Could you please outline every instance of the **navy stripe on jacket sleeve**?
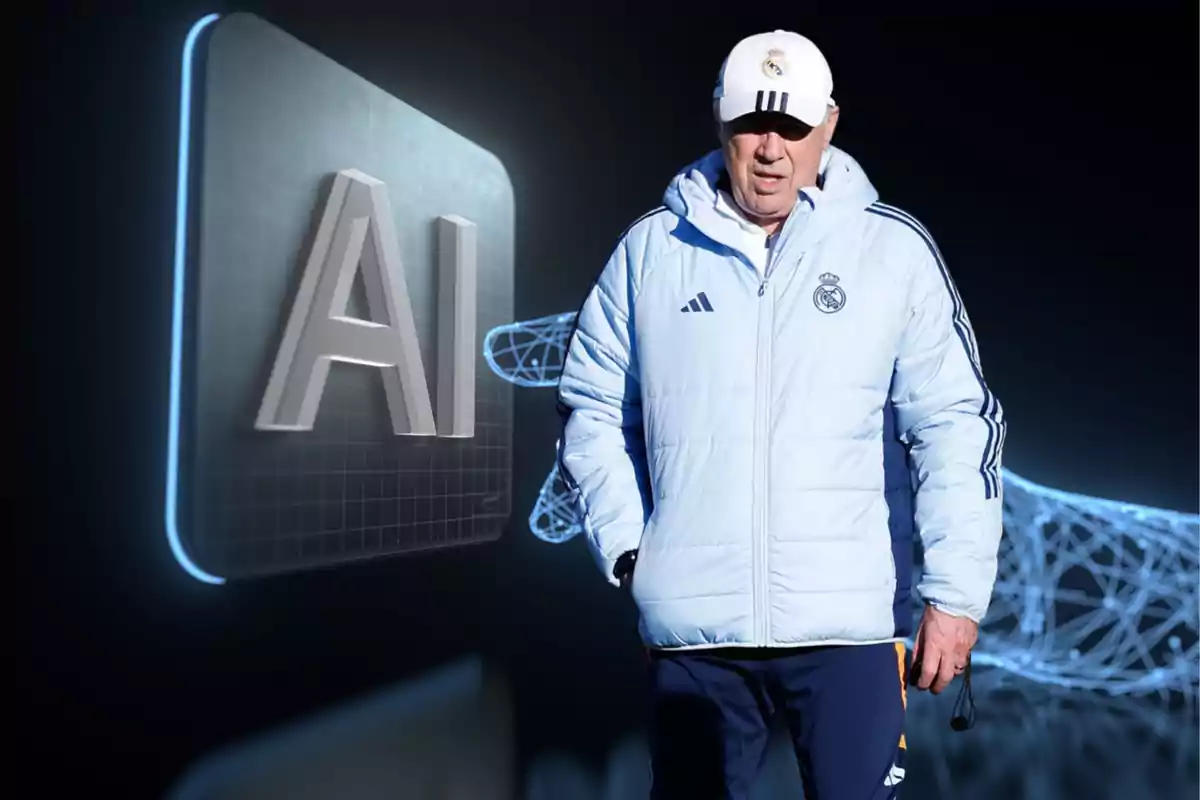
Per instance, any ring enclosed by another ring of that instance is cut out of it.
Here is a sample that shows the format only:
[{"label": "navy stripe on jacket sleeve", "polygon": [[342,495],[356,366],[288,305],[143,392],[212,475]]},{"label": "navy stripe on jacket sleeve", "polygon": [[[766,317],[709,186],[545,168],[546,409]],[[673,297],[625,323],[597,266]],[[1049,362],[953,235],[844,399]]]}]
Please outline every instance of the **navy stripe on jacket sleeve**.
[{"label": "navy stripe on jacket sleeve", "polygon": [[966,314],[965,307],[944,260],[931,235],[915,218],[900,209],[880,203],[875,203],[867,209],[870,213],[901,223],[918,234],[933,256],[952,301],[954,328],[966,352],[983,397],[979,415],[987,427],[988,435],[980,465],[980,473],[984,482],[986,499],[992,499],[998,496],[1000,487],[999,460],[1006,431],[1006,423],[998,418],[999,406],[997,398],[989,389],[983,377],[978,354],[978,345]]},{"label": "navy stripe on jacket sleeve", "polygon": [[[562,458],[563,450],[561,443],[565,437],[567,424],[574,409],[562,398],[561,392],[556,387],[556,406],[560,418],[559,445],[556,459],[559,473],[564,483],[570,490],[578,489],[578,484],[571,475]],[[562,362],[564,369],[567,363],[570,347],[573,342],[583,308],[599,281],[599,273],[590,283],[588,289],[573,318],[570,331],[566,337]],[[658,206],[637,218],[618,236],[618,243],[624,240],[631,230],[642,222],[668,210],[666,206]]]}]

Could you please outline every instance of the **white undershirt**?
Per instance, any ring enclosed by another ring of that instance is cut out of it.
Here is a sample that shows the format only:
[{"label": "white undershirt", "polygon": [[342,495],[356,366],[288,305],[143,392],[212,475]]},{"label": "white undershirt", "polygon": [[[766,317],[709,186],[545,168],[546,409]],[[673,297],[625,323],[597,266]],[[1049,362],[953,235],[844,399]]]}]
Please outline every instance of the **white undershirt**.
[{"label": "white undershirt", "polygon": [[[744,235],[738,247],[751,261],[760,276],[764,275],[772,251],[779,237],[779,227],[774,235],[767,235],[762,227],[749,219],[731,195],[724,190],[718,190],[715,206],[717,211],[737,222]],[[807,201],[811,207],[820,201],[821,190],[816,187],[806,187],[800,190],[805,197],[800,198],[797,202]]]}]

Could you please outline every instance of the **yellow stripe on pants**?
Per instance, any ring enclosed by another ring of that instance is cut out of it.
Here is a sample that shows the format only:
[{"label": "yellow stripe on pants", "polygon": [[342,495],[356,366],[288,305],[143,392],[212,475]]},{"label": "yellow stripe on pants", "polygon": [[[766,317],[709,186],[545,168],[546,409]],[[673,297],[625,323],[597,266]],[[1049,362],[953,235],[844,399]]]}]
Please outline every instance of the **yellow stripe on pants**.
[{"label": "yellow stripe on pants", "polygon": [[[898,668],[903,708],[907,711],[906,650],[906,645],[902,642],[896,642],[895,645],[898,661]],[[905,734],[902,732],[899,744],[900,749],[906,749],[906,741]]]}]

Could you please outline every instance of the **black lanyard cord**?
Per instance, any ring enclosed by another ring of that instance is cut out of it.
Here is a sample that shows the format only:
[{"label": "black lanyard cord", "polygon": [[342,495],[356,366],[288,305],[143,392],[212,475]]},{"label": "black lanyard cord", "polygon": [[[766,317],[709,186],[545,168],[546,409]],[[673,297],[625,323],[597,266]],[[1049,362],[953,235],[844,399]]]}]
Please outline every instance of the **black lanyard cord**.
[{"label": "black lanyard cord", "polygon": [[971,683],[971,661],[969,655],[963,676],[963,682],[954,706],[949,726],[955,731],[960,732],[965,731],[974,726],[976,713]]}]

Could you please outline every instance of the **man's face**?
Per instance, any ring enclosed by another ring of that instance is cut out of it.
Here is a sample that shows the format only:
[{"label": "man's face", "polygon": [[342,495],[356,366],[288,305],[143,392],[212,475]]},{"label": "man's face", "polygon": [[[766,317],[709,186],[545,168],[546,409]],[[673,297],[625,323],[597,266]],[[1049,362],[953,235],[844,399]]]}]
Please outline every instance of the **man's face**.
[{"label": "man's face", "polygon": [[822,124],[813,128],[787,115],[776,113],[757,113],[744,116],[722,126],[721,138],[725,164],[729,174],[734,198],[744,213],[769,232],[774,232],[791,211],[801,188],[815,185],[822,153],[831,140],[838,116],[838,109],[831,108]]}]

